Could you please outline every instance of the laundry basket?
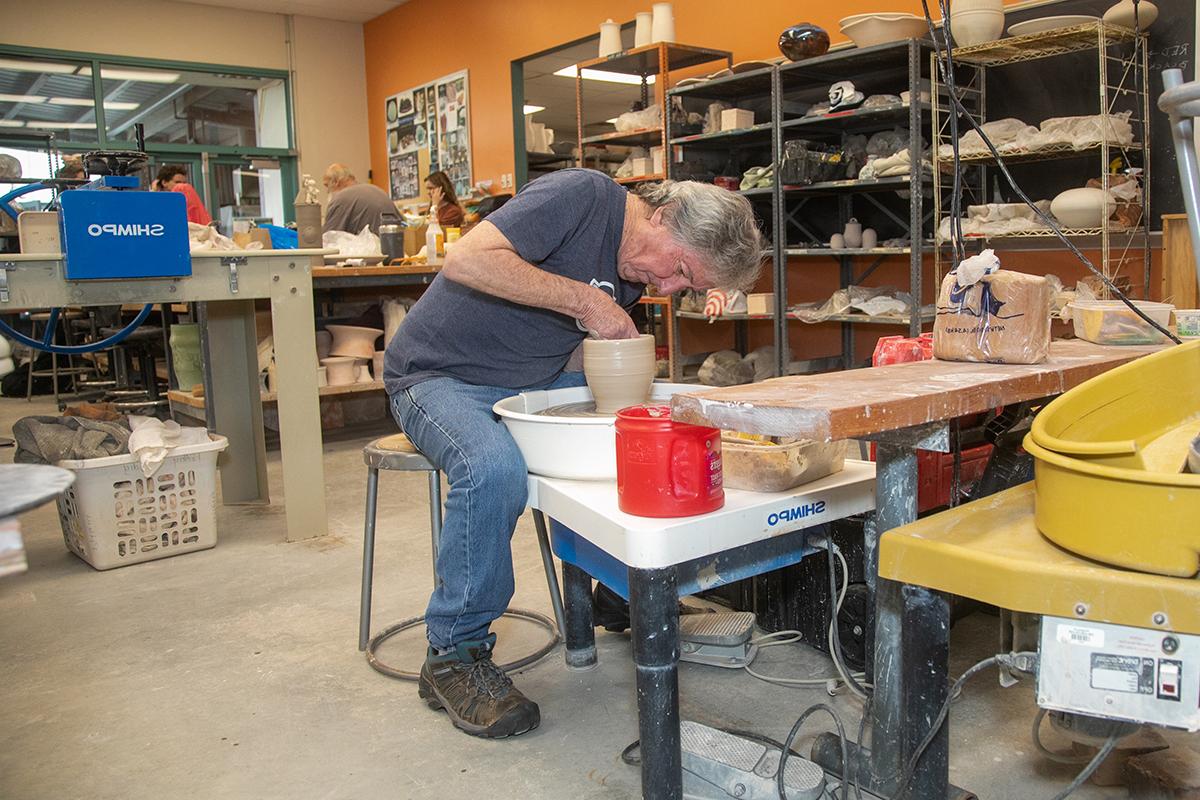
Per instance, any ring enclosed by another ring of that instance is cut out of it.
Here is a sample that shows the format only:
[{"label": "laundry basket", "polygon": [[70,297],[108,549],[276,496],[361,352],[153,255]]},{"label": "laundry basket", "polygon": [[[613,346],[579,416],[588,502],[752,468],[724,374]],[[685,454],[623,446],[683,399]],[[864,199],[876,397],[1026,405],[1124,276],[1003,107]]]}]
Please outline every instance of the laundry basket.
[{"label": "laundry basket", "polygon": [[56,464],[77,474],[75,482],[57,501],[64,540],[68,549],[99,571],[209,548],[216,545],[216,463],[219,452],[227,448],[227,438],[210,433],[210,442],[176,447],[153,476],[145,477],[137,458],[131,454],[82,460],[63,460]]}]

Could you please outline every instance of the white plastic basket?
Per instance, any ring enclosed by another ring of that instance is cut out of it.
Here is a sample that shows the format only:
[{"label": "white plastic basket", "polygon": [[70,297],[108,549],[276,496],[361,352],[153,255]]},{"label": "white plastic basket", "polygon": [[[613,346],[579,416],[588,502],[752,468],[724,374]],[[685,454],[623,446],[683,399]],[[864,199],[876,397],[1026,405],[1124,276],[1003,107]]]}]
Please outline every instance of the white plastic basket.
[{"label": "white plastic basket", "polygon": [[76,472],[76,481],[57,501],[64,540],[68,549],[99,571],[209,548],[216,545],[216,465],[218,454],[228,446],[227,438],[211,433],[209,443],[181,446],[171,451],[155,474],[146,479],[135,455],[123,455],[83,460],[62,460],[56,465]]}]

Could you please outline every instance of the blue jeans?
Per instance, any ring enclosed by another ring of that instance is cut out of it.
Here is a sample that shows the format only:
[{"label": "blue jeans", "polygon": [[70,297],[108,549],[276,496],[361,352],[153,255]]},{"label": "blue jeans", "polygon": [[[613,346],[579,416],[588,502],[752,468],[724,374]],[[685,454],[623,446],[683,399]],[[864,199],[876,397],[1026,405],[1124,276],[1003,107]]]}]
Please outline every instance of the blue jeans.
[{"label": "blue jeans", "polygon": [[[493,403],[517,393],[509,388],[472,385],[444,376],[424,381],[391,396],[391,411],[399,426],[426,457],[446,475],[450,487],[445,504],[444,521],[436,566],[440,582],[433,592],[426,611],[427,636],[432,646],[445,650],[460,642],[479,640],[488,635],[490,624],[504,612],[515,591],[510,541],[517,521],[527,503],[527,472],[524,459],[506,427],[492,411]],[[546,389],[584,386],[583,372],[564,373]]]}]

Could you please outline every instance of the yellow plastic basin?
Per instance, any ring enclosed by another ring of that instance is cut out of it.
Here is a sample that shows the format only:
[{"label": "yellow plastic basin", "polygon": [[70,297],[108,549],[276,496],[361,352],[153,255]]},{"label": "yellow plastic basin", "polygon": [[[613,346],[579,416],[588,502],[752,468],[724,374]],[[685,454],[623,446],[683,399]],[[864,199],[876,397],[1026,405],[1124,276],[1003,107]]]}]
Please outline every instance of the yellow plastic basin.
[{"label": "yellow plastic basin", "polygon": [[1083,556],[1125,568],[1165,575],[1191,577],[1200,569],[1200,475],[1183,473],[1189,445],[1200,430],[1200,342],[1191,342],[1139,359],[1085,382],[1052,402],[1036,417],[1024,446],[1035,458],[1035,521],[1040,532],[1058,545]]}]

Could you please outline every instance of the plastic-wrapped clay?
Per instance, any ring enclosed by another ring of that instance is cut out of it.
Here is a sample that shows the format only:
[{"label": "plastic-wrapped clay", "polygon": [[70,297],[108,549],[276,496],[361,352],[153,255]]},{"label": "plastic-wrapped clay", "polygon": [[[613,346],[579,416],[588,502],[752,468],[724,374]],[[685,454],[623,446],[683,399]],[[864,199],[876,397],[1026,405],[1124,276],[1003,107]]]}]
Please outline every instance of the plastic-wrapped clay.
[{"label": "plastic-wrapped clay", "polygon": [[753,382],[755,371],[754,366],[744,361],[737,352],[730,350],[713,352],[705,360],[698,371],[698,378],[702,384],[710,386],[729,386]]}]

